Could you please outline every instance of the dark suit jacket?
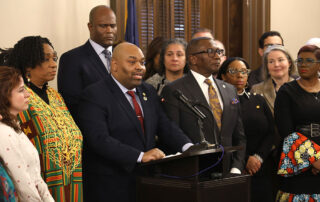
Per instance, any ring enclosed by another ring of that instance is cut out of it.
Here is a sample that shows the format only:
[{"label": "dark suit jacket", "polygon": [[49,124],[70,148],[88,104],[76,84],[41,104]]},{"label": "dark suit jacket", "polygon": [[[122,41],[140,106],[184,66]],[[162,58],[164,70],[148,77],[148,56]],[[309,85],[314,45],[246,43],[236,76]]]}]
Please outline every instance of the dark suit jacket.
[{"label": "dark suit jacket", "polygon": [[78,122],[78,117],[77,113],[80,96],[82,92],[87,86],[104,78],[109,74],[106,68],[100,58],[95,51],[88,40],[84,45],[71,50],[63,54],[60,59],[58,73],[58,90],[64,99],[67,106],[71,114],[76,122]]},{"label": "dark suit jacket", "polygon": [[262,70],[263,72],[263,68],[264,67],[260,66],[258,68],[254,70],[250,73],[248,78],[248,82],[251,88],[254,85],[259,83],[263,81],[264,80],[263,77]]},{"label": "dark suit jacket", "polygon": [[144,121],[145,133],[143,134],[139,120],[137,118],[134,110],[121,90],[110,75],[107,78],[96,83],[85,89],[81,97],[79,108],[79,125],[82,131],[84,139],[83,158],[83,173],[84,195],[86,201],[134,201],[135,187],[135,178],[137,170],[137,160],[141,151],[147,151],[155,147],[155,134],[167,144],[172,149],[179,152],[186,143],[191,142],[175,124],[168,119],[163,110],[156,92],[151,85],[143,83],[137,89],[137,93],[140,99],[144,116]]},{"label": "dark suit jacket", "polygon": [[[223,108],[221,132],[220,132],[216,125],[214,118],[208,103],[196,80],[190,71],[186,76],[171,83],[164,87],[162,94],[164,101],[162,102],[165,110],[170,119],[177,123],[180,128],[181,128],[194,143],[200,142],[199,127],[197,121],[198,119],[195,114],[173,95],[173,92],[178,89],[189,99],[198,103],[197,106],[207,117],[204,121],[203,130],[206,140],[211,143],[214,143],[214,134],[216,134],[220,143],[224,146],[234,146],[241,145],[245,147],[246,143],[246,139],[240,115],[241,112],[238,97],[235,88],[231,85],[220,80],[215,79],[215,80],[223,101]],[[244,166],[245,154],[245,149],[238,152],[233,157],[232,166],[242,170]]]}]

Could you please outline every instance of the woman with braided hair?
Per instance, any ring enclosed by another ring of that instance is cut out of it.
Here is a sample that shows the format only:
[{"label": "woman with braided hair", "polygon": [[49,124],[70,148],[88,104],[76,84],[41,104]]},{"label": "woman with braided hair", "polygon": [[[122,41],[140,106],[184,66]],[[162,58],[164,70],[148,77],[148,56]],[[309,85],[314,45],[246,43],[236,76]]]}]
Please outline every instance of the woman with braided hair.
[{"label": "woman with braided hair", "polygon": [[70,114],[60,94],[55,90],[47,85],[49,81],[52,81],[55,77],[57,69],[57,54],[49,40],[40,36],[25,37],[18,41],[10,51],[5,62],[10,66],[19,69],[26,84],[26,89],[30,94],[29,108],[25,111],[19,113],[18,117],[21,123],[21,128],[37,149],[40,156],[41,168],[42,176],[47,184],[52,195],[55,201],[83,201],[82,196],[82,172],[81,163],[82,135]]}]

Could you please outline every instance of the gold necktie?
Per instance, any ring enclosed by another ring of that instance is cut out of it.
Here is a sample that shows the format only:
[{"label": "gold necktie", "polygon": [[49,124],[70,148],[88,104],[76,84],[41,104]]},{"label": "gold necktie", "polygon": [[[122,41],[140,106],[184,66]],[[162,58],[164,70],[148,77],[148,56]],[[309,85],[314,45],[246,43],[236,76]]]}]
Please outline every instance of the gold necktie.
[{"label": "gold necktie", "polygon": [[204,83],[205,82],[209,87],[208,89],[209,99],[210,105],[219,130],[221,129],[221,125],[222,109],[219,101],[218,96],[215,90],[212,85],[212,83],[210,79],[205,79]]}]

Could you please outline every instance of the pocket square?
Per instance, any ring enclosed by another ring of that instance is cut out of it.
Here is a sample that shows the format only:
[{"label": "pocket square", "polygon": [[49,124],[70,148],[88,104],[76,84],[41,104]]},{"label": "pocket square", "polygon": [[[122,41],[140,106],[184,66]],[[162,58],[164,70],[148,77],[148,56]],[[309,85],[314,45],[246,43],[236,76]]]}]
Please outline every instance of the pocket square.
[{"label": "pocket square", "polygon": [[235,104],[239,103],[239,100],[237,98],[233,98],[231,104]]}]

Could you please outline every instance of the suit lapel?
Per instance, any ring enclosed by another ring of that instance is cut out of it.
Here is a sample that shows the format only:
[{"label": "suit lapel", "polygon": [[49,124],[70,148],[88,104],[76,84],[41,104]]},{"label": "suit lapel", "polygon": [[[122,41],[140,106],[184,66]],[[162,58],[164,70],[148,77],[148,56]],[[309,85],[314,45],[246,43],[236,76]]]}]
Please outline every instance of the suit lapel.
[{"label": "suit lapel", "polygon": [[190,71],[186,76],[185,89],[186,89],[184,93],[185,93],[188,98],[193,101],[196,101],[209,108],[210,110],[210,107],[200,87],[198,83]]},{"label": "suit lapel", "polygon": [[85,49],[87,52],[89,60],[92,64],[92,66],[96,68],[97,71],[103,75],[109,74],[105,66],[96,52],[93,48],[89,41],[87,41],[87,43],[85,45],[86,48]]},{"label": "suit lapel", "polygon": [[[113,80],[114,79],[110,76],[109,76],[107,81],[109,81],[110,85],[109,85],[112,93],[119,104],[125,113],[126,116],[130,119],[132,124],[134,124],[135,128],[136,128],[138,137],[145,143],[145,140],[144,135],[142,130],[141,125],[137,117],[136,116],[135,110],[132,107],[128,100],[119,87]],[[140,101],[141,99],[139,95]]]}]

